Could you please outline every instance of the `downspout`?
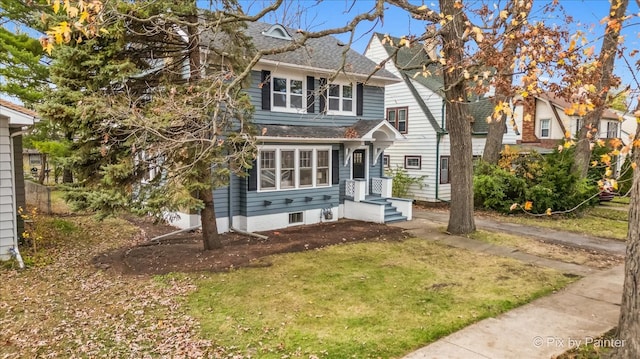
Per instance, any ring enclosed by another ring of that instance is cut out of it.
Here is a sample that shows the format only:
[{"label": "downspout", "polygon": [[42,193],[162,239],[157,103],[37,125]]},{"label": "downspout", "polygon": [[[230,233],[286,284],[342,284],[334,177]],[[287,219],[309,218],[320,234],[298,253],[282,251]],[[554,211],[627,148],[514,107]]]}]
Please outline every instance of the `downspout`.
[{"label": "downspout", "polygon": [[441,115],[441,129],[436,134],[437,138],[436,151],[436,166],[435,187],[435,199],[442,202],[448,203],[451,201],[444,200],[439,198],[439,193],[440,171],[440,144],[442,137],[446,134],[446,130],[444,130],[445,126],[444,127],[445,119],[445,102],[444,98],[442,102]]}]

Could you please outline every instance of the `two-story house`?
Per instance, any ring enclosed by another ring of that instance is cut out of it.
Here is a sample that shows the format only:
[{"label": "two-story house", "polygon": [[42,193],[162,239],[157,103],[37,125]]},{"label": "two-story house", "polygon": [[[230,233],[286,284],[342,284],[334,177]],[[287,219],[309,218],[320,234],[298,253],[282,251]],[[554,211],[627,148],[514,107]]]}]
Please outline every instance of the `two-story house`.
[{"label": "two-story house", "polygon": [[[431,75],[424,76],[422,65],[430,60],[428,47],[422,46],[403,47],[399,49],[390,42],[384,41],[385,35],[377,33],[372,36],[365,52],[367,57],[378,63],[388,60],[385,64],[385,69],[403,80],[385,87],[384,105],[387,121],[406,137],[406,141],[396,143],[385,151],[385,164],[389,169],[402,168],[412,177],[426,176],[422,188],[415,185],[410,188],[410,193],[415,199],[428,202],[449,201],[451,197],[451,191],[449,169],[449,160],[451,152],[456,150],[450,146],[445,117],[444,86],[442,78],[437,67],[433,64],[426,69]],[[474,158],[482,156],[488,130],[487,119],[493,112],[494,107],[490,98],[485,96],[479,96],[466,102],[472,117],[472,141]],[[504,143],[516,143],[516,132],[508,125],[505,129]],[[397,45],[401,39],[391,37],[390,40]]]},{"label": "two-story house", "polygon": [[[515,114],[516,124],[521,130],[517,140],[519,144],[535,146],[551,149],[556,148],[565,137],[568,132],[573,138],[577,135],[583,124],[582,117],[578,115],[567,115],[564,109],[571,108],[570,103],[549,93],[544,93],[536,96],[531,96],[517,102]],[[602,139],[621,138],[621,116],[614,111],[607,109],[603,112],[600,122],[598,138]]]},{"label": "two-story house", "polygon": [[[384,178],[383,151],[404,136],[384,119],[385,86],[399,80],[388,71],[379,71],[373,75],[376,64],[362,55],[345,47],[334,36],[308,40],[305,46],[294,51],[264,56],[251,71],[251,86],[247,90],[255,109],[252,121],[257,128],[258,151],[256,160],[247,177],[231,176],[229,186],[214,190],[214,201],[219,232],[237,229],[248,231],[272,230],[293,225],[310,224],[346,218],[357,219],[381,223],[411,218],[411,201],[391,198],[391,179]],[[246,30],[258,50],[280,48],[292,42],[299,34],[283,26],[250,22]],[[177,225],[184,228],[199,224],[198,215],[181,214]],[[206,47],[207,38],[201,40]]]}]

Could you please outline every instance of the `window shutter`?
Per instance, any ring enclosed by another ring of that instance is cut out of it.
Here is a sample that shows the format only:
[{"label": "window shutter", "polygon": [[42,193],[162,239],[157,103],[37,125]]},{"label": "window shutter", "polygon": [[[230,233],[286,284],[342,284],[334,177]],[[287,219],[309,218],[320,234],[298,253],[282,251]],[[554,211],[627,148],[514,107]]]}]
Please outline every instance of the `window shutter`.
[{"label": "window shutter", "polygon": [[261,86],[262,96],[262,110],[271,110],[271,88],[270,84],[271,78],[270,79],[271,72],[266,70],[261,70],[261,82],[262,88]]},{"label": "window shutter", "polygon": [[324,114],[327,110],[326,99],[327,101],[327,90],[328,92],[327,83],[327,79],[325,78],[320,78],[319,81],[320,92],[319,94],[320,98],[319,100],[320,108],[319,112]]},{"label": "window shutter", "polygon": [[362,116],[363,114],[363,99],[364,87],[363,83],[357,83],[356,102],[356,115],[358,116]]},{"label": "window shutter", "polygon": [[247,178],[248,188],[247,186],[248,191],[256,191],[257,189],[257,181],[258,177],[257,170],[257,160],[254,160],[253,163],[252,168],[248,170],[248,174]]},{"label": "window shutter", "polygon": [[315,89],[315,78],[312,76],[307,76],[307,113],[314,113],[315,111],[315,97],[314,93]]},{"label": "window shutter", "polygon": [[339,175],[339,150],[332,150],[332,184],[339,184],[340,180]]}]

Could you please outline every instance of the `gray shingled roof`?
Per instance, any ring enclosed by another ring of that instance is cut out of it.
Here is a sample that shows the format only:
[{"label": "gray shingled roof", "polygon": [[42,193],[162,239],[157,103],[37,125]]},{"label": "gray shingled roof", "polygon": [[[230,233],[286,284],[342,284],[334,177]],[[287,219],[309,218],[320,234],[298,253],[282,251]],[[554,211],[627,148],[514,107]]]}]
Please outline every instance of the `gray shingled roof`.
[{"label": "gray shingled roof", "polygon": [[263,135],[257,137],[271,137],[319,139],[324,138],[347,139],[355,139],[360,138],[377,126],[382,120],[360,120],[351,126],[330,127],[320,126],[300,126],[296,125],[292,126],[286,125],[257,125],[258,128],[262,130]]},{"label": "gray shingled roof", "polygon": [[[388,42],[383,45],[388,55],[391,56],[398,49],[396,56],[395,54],[394,62],[398,68],[409,68],[418,66],[429,61],[429,57],[422,46],[415,46],[410,48],[404,47],[397,49]],[[443,87],[444,87],[443,80],[439,66],[435,64],[431,64],[426,68],[432,75],[428,77],[415,75],[423,69],[405,70],[400,70],[404,75],[404,79],[411,89],[413,86],[410,81],[412,80],[424,86],[444,98]],[[491,115],[493,111],[493,104],[487,98],[481,98],[479,101],[469,102],[469,110],[471,115],[474,119],[472,130],[474,134],[486,134],[488,130],[487,117]],[[442,130],[424,102],[418,95],[416,91],[411,91],[425,113],[427,117],[436,131],[442,131]],[[375,32],[375,36],[382,42],[385,35]],[[401,38],[390,37],[394,44],[398,44]]]},{"label": "gray shingled roof", "polygon": [[[375,71],[376,63],[363,55],[347,47],[334,37],[330,36],[308,39],[305,46],[292,51],[269,55],[265,55],[263,59],[289,64],[314,68],[329,71],[335,71],[343,66],[343,59],[341,54],[346,50],[346,61],[344,65],[344,71],[349,74],[355,74],[367,76]],[[289,45],[292,41],[262,34],[274,25],[261,22],[247,22],[246,34],[251,38],[256,49],[261,50],[277,49]],[[205,31],[200,38],[203,46],[214,45],[220,40],[220,35]],[[375,73],[375,77],[397,80],[397,77],[386,70],[382,69]],[[286,28],[289,35],[294,39],[300,39],[303,35],[292,29]]]},{"label": "gray shingled roof", "polygon": [[[395,56],[394,61],[395,65],[399,68],[404,68],[419,67],[424,63],[429,61],[429,57],[422,46],[415,46],[410,48],[404,47],[400,48]],[[431,64],[426,69],[431,72],[432,76],[427,77],[419,75],[415,76],[417,73],[422,71],[422,69],[407,70],[401,71],[417,82],[434,92],[443,97],[444,95],[442,90],[444,86],[441,72],[436,64]],[[390,57],[397,49],[388,42],[382,45]],[[385,35],[378,33],[373,34],[382,42]],[[396,37],[390,37],[394,44],[398,44],[401,39]]]}]

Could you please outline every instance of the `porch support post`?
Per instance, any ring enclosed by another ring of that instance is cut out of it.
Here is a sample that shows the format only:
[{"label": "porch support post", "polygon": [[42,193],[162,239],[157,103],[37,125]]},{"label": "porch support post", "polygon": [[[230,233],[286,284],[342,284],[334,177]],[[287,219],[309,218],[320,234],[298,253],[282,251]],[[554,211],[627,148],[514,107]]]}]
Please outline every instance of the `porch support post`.
[{"label": "porch support post", "polygon": [[389,177],[382,177],[381,196],[383,198],[388,198],[392,197],[392,185],[393,179]]},{"label": "porch support post", "polygon": [[366,195],[366,181],[364,180],[355,180],[354,202],[359,202],[365,199]]}]

